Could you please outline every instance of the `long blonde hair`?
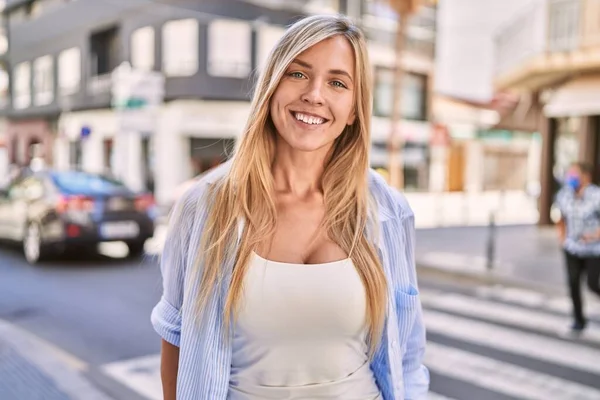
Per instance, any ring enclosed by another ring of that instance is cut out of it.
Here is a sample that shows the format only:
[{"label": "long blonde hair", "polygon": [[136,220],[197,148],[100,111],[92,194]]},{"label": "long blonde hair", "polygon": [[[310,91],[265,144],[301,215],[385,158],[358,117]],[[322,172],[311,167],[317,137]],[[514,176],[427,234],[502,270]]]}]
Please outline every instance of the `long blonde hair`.
[{"label": "long blonde hair", "polygon": [[[234,154],[229,173],[212,187],[210,207],[203,233],[202,245],[195,268],[202,275],[197,303],[200,313],[227,276],[231,278],[224,308],[224,322],[229,329],[231,317],[235,317],[241,296],[244,278],[252,252],[262,243],[272,237],[277,223],[277,212],[274,197],[274,185],[271,167],[274,158],[276,133],[270,115],[269,106],[271,98],[288,66],[297,56],[317,43],[337,35],[345,37],[353,48],[355,57],[355,94],[356,120],[336,139],[324,169],[322,184],[326,211],[323,226],[329,237],[345,251],[354,263],[364,285],[367,297],[367,322],[369,329],[370,354],[372,355],[382,333],[385,318],[387,283],[377,252],[366,235],[368,214],[368,151],[370,147],[370,134],[372,89],[370,66],[363,34],[348,18],[341,16],[321,16],[306,17],[291,26],[272,51],[258,80],[252,102],[250,115],[243,135]],[[238,225],[241,218],[246,222],[238,244]],[[227,269],[224,265],[233,265],[233,270]]]}]

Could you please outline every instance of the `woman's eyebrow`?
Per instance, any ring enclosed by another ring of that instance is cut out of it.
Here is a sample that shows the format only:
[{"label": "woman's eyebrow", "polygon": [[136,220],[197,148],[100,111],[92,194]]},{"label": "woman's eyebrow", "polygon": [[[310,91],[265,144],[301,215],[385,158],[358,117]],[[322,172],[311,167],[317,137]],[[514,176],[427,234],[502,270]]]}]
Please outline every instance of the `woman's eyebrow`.
[{"label": "woman's eyebrow", "polygon": [[[353,81],[352,77],[347,71],[340,69],[333,69],[328,71],[330,72],[328,73],[336,75],[341,75],[345,76],[349,78],[352,83]],[[291,62],[297,64],[307,69],[312,70],[313,68],[311,64],[307,62],[297,59],[296,59]]]}]

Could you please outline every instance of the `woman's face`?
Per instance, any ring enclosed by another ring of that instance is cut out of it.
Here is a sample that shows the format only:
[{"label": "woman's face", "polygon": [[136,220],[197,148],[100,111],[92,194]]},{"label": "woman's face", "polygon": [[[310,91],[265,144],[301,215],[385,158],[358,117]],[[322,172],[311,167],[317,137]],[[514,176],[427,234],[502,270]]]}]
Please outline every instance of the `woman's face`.
[{"label": "woman's face", "polygon": [[286,145],[296,150],[310,152],[330,148],[335,140],[343,131],[346,125],[351,125],[355,118],[354,84],[355,78],[355,65],[353,49],[348,41],[342,36],[336,36],[325,40],[304,51],[290,64],[271,99],[270,108],[271,116],[278,135],[278,146]]}]

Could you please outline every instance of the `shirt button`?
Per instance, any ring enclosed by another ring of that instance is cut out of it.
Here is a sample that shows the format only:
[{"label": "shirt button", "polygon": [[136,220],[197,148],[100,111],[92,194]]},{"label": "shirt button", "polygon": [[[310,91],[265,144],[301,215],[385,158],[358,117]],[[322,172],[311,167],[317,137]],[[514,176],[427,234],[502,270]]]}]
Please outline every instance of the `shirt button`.
[{"label": "shirt button", "polygon": [[396,349],[395,348],[397,347],[397,341],[395,340],[393,340],[391,344],[392,348]]}]

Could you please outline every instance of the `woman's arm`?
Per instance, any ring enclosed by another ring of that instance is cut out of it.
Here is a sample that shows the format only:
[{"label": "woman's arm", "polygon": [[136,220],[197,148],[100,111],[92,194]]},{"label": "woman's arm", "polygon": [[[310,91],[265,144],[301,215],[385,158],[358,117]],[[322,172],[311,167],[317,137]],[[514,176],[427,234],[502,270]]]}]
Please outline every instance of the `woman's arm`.
[{"label": "woman's arm", "polygon": [[558,221],[557,226],[557,228],[559,240],[561,245],[565,242],[566,238],[566,226],[565,222],[563,218],[562,218]]},{"label": "woman's arm", "polygon": [[190,247],[190,238],[196,216],[197,201],[193,189],[177,202],[170,218],[168,230],[160,261],[160,265],[163,281],[163,293],[160,300],[152,311],[151,320],[154,328],[162,338],[161,353],[161,375],[163,387],[164,400],[176,400],[176,385],[178,373],[180,339],[182,326],[182,312],[188,251]]},{"label": "woman's arm", "polygon": [[161,356],[161,375],[163,391],[163,396],[164,400],[176,400],[176,389],[179,358],[179,347],[176,346],[162,339]]}]

